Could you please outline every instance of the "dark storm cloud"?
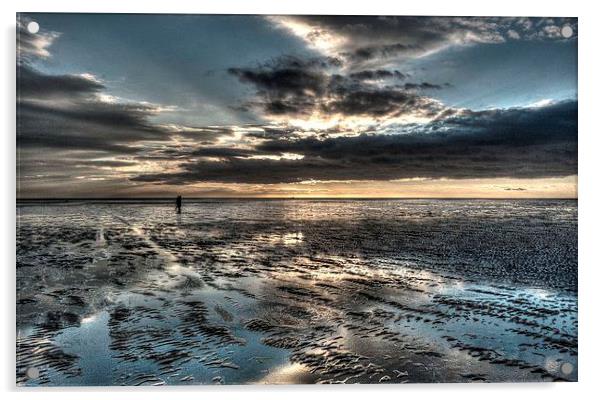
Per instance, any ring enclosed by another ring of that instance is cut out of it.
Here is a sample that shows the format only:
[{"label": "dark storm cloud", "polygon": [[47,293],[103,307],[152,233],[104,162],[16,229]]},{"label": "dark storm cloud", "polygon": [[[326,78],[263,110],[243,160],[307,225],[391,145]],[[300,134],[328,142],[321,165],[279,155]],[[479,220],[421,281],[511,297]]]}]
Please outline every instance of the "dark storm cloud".
[{"label": "dark storm cloud", "polygon": [[253,69],[233,68],[229,69],[230,73],[238,77],[241,82],[254,84],[267,98],[283,98],[295,96],[320,96],[326,91],[328,83],[328,76],[318,71],[290,67],[286,68],[281,68],[277,67],[266,69]]},{"label": "dark storm cloud", "polygon": [[340,164],[326,160],[303,160],[302,162],[290,160],[246,159],[233,158],[227,161],[209,162],[202,161],[182,165],[184,172],[169,174],[155,174],[141,175],[132,179],[132,181],[177,184],[185,184],[197,182],[246,183],[267,184],[265,183],[286,183],[297,182],[309,179],[333,179],[332,176],[338,176],[337,170],[341,168]]},{"label": "dark storm cloud", "polygon": [[173,161],[182,160],[180,161],[188,160],[194,148],[184,147],[179,146],[177,147],[163,147],[156,149],[141,149],[137,152],[135,156],[135,160],[140,161]]},{"label": "dark storm cloud", "polygon": [[[295,140],[305,137],[309,134],[316,137],[325,138],[335,135],[345,134],[349,130],[340,126],[334,126],[322,129],[311,129],[311,131],[307,131],[301,128],[286,126],[279,127],[265,126],[257,126],[255,128],[260,130],[251,130],[245,133],[245,138],[269,140],[276,140],[280,139]],[[371,127],[367,127],[362,131],[367,132],[371,131]]]},{"label": "dark storm cloud", "polygon": [[342,59],[338,57],[325,56],[311,57],[301,57],[293,55],[282,55],[284,56],[277,57],[259,65],[260,67],[273,68],[314,69],[326,69],[332,67],[341,67],[345,64]]},{"label": "dark storm cloud", "polygon": [[44,99],[62,97],[76,98],[79,97],[88,97],[99,92],[104,89],[104,85],[88,77],[77,75],[47,75],[39,72],[27,65],[20,65],[18,68],[18,84],[19,96],[23,98],[29,98]]},{"label": "dark storm cloud", "polygon": [[19,112],[28,117],[23,119],[24,129],[22,133],[26,134],[30,133],[30,128],[55,129],[65,135],[81,133],[83,128],[89,128],[93,131],[103,130],[108,140],[126,141],[160,139],[164,136],[166,130],[148,122],[147,118],[155,114],[155,107],[138,104],[108,103],[100,101],[89,101],[63,106],[57,106],[51,103],[23,100],[20,104]]},{"label": "dark storm cloud", "polygon": [[190,155],[193,156],[210,157],[225,158],[229,159],[237,157],[247,157],[262,154],[262,152],[255,149],[243,149],[232,147],[207,147],[205,148],[200,148],[191,152]]},{"label": "dark storm cloud", "polygon": [[409,78],[409,75],[396,70],[391,71],[389,70],[378,69],[380,70],[365,70],[352,73],[348,76],[352,79],[355,79],[360,81],[365,80],[393,79],[397,79],[401,80]]},{"label": "dark storm cloud", "polygon": [[[430,157],[437,155],[444,159],[446,154],[464,155],[467,159],[487,153],[494,155],[503,150],[520,152],[524,149],[532,149],[532,146],[542,146],[547,149],[561,145],[576,145],[576,126],[577,106],[576,102],[568,101],[546,107],[534,108],[521,108],[501,110],[473,111],[464,110],[451,117],[437,120],[423,126],[415,126],[413,131],[392,135],[363,135],[355,137],[344,137],[322,140],[311,138],[294,141],[283,140],[266,142],[258,146],[258,150],[273,152],[290,152],[330,159],[353,158],[369,158],[373,156],[390,155],[405,157],[413,155]],[[575,150],[570,146],[566,149]]]},{"label": "dark storm cloud", "polygon": [[97,167],[109,167],[107,168],[118,167],[133,166],[137,163],[133,161],[117,160],[79,160],[75,162],[77,165]]},{"label": "dark storm cloud", "polygon": [[432,99],[419,95],[412,91],[404,90],[396,88],[355,88],[341,87],[334,91],[334,100],[328,101],[320,105],[320,110],[325,113],[339,113],[347,116],[396,117],[407,115],[417,115],[426,117],[433,116],[445,109],[440,104]]},{"label": "dark storm cloud", "polygon": [[447,83],[442,85],[429,83],[427,82],[423,82],[421,83],[407,83],[403,85],[403,88],[407,90],[438,90],[444,88],[442,87],[447,87],[451,86],[451,85]]},{"label": "dark storm cloud", "polygon": [[459,45],[477,43],[498,43],[510,40],[562,40],[561,27],[569,24],[577,34],[576,18],[519,18],[497,17],[452,17],[374,16],[283,16],[268,18],[284,26],[305,25],[304,38],[308,43],[325,43],[332,53],[344,59],[353,66],[367,62],[396,58],[411,57],[452,45]]},{"label": "dark storm cloud", "polygon": [[299,132],[292,128],[288,128],[258,127],[262,129],[259,131],[253,131],[246,134],[246,137],[260,139],[277,139],[286,138],[293,139],[299,137]]},{"label": "dark storm cloud", "polygon": [[[81,150],[90,150],[102,152],[114,155],[134,154],[138,152],[140,148],[125,144],[106,141],[102,136],[92,137],[82,136],[69,136],[58,133],[49,133],[34,127],[24,134],[20,131],[17,137],[17,146],[20,148],[28,148],[37,149],[41,153],[47,150],[60,150],[64,149]],[[25,125],[31,125],[27,122]]]},{"label": "dark storm cloud", "polygon": [[394,44],[373,46],[360,47],[350,52],[342,52],[341,56],[353,62],[359,62],[377,58],[392,58],[401,55],[408,54],[406,55],[415,54],[424,50],[421,46],[415,45],[410,45],[399,43]]},{"label": "dark storm cloud", "polygon": [[212,143],[216,140],[222,137],[226,136],[230,136],[234,134],[234,130],[229,127],[188,127],[184,129],[175,129],[172,133],[185,138],[194,140],[199,143]]},{"label": "dark storm cloud", "polygon": [[178,184],[201,182],[267,183],[292,183],[307,180],[388,180],[407,178],[450,178],[454,179],[508,177],[519,178],[536,178],[565,176],[577,174],[577,102],[568,101],[545,107],[472,112],[468,111],[393,135],[366,135],[325,139],[309,138],[297,140],[270,140],[258,145],[255,154],[277,154],[289,153],[303,155],[301,160],[241,158],[249,151],[215,162],[201,161],[182,164],[183,173],[143,175],[136,177],[135,181]]},{"label": "dark storm cloud", "polygon": [[61,171],[63,175],[68,174],[87,172],[88,173],[98,172],[98,168],[109,168],[135,166],[137,162],[122,160],[98,160],[82,159],[85,155],[69,154],[56,154],[47,155],[44,159],[27,158],[26,162],[20,163],[19,168],[20,177],[26,177],[33,174],[42,174],[55,173],[55,171]]},{"label": "dark storm cloud", "polygon": [[17,143],[19,147],[65,149],[95,150],[118,154],[131,154],[144,150],[140,143],[144,141],[168,141],[174,134],[204,143],[211,143],[219,137],[232,134],[230,128],[216,127],[172,127],[153,123],[150,119],[161,111],[159,107],[148,103],[120,102],[113,99],[106,100],[101,96],[105,86],[90,75],[50,75],[39,72],[27,63],[18,64],[17,82],[19,94],[17,105],[18,132]]},{"label": "dark storm cloud", "polygon": [[40,103],[29,100],[21,100],[18,104],[18,121],[19,133],[17,137],[17,145],[22,146],[61,148],[71,148],[129,153],[135,151],[134,145],[138,142],[145,140],[164,140],[168,138],[165,129],[151,124],[146,119],[154,113],[152,109],[138,105],[105,103],[98,101],[88,101],[63,105],[57,105],[52,102],[44,102]]},{"label": "dark storm cloud", "polygon": [[295,61],[291,63],[286,59],[252,68],[230,68],[229,73],[237,77],[241,82],[251,84],[257,89],[255,99],[246,103],[246,107],[259,109],[266,114],[278,116],[282,115],[299,116],[320,113],[329,115],[340,114],[344,116],[395,117],[407,115],[432,116],[444,109],[438,102],[417,93],[416,89],[438,89],[440,85],[428,83],[407,83],[403,85],[379,85],[364,82],[373,78],[402,78],[406,76],[399,71],[377,70],[366,70],[353,73],[347,76],[332,72],[322,64],[313,63],[309,64]]}]

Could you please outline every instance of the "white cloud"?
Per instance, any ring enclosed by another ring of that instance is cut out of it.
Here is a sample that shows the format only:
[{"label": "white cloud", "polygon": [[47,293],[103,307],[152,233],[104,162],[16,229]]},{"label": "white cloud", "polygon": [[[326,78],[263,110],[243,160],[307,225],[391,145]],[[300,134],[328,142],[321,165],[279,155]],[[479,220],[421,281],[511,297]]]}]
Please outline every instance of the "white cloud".
[{"label": "white cloud", "polygon": [[19,19],[17,22],[17,51],[18,59],[22,60],[34,57],[35,58],[47,58],[52,57],[49,48],[60,35],[60,33],[51,31],[44,31],[42,30],[35,34],[31,33],[27,30],[27,25],[30,21],[27,19]]}]

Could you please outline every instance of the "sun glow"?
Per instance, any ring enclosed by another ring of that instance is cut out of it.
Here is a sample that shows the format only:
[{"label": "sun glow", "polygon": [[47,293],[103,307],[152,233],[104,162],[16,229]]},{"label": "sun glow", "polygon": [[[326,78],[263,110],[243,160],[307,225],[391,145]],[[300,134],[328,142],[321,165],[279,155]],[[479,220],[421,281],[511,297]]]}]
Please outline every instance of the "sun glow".
[{"label": "sun glow", "polygon": [[270,16],[266,18],[277,26],[285,29],[294,35],[300,38],[306,42],[308,46],[326,55],[333,55],[337,53],[338,49],[342,48],[344,44],[349,41],[343,36],[335,34],[325,29],[319,29],[304,22],[302,22],[286,16]]}]

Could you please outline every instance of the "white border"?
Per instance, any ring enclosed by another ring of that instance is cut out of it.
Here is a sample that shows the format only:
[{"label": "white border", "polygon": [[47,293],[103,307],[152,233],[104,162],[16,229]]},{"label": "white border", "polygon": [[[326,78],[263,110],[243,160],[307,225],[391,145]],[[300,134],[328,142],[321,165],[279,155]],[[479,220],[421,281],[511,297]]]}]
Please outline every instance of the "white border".
[{"label": "white border", "polygon": [[[586,398],[595,396],[602,365],[600,311],[597,306],[600,302],[601,267],[598,262],[598,233],[601,222],[602,192],[599,185],[602,133],[599,122],[601,81],[600,32],[602,14],[594,2],[558,1],[529,2],[524,0],[503,0],[495,2],[462,0],[446,1],[424,0],[413,2],[374,0],[367,1],[337,0],[305,0],[301,1],[271,0],[223,0],[211,2],[198,2],[175,0],[151,3],[147,0],[132,0],[109,3],[105,1],[90,2],[70,0],[21,0],[9,4],[2,2],[2,51],[1,55],[2,81],[1,107],[3,130],[0,134],[2,154],[0,161],[5,191],[1,197],[3,215],[0,243],[4,260],[2,264],[3,304],[2,344],[0,356],[2,387],[10,398],[81,399],[119,399],[176,397],[180,399],[200,399],[214,396],[223,399],[243,397],[254,399],[303,399],[309,396],[322,398],[339,397],[358,399],[368,396],[455,399],[503,399],[521,397],[556,399]],[[15,15],[17,11],[62,12],[200,13],[266,14],[339,14],[428,15],[573,16],[579,18],[579,284],[579,383],[555,384],[468,384],[340,386],[334,387],[310,386],[276,386],[198,387],[136,388],[100,388],[33,390],[16,388],[14,384],[15,294],[15,80]]]}]

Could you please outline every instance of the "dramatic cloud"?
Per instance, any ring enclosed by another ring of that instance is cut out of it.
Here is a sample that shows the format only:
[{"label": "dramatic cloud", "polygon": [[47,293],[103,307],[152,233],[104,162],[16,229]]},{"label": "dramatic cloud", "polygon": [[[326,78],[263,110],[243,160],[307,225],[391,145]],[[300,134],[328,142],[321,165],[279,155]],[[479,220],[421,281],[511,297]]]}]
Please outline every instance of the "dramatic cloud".
[{"label": "dramatic cloud", "polygon": [[404,74],[397,70],[392,71],[379,69],[381,70],[365,70],[349,74],[349,78],[360,80],[374,80],[393,79],[397,79],[401,80],[409,78],[409,74]]},{"label": "dramatic cloud", "polygon": [[90,97],[99,93],[104,89],[104,85],[89,75],[49,75],[43,74],[37,71],[32,67],[27,65],[20,65],[18,68],[18,89],[20,98],[44,100],[45,99],[61,99],[72,100]]},{"label": "dramatic cloud", "polygon": [[149,123],[148,118],[159,113],[159,107],[151,105],[136,103],[125,103],[105,101],[98,95],[103,85],[92,78],[72,75],[46,75],[36,71],[27,65],[19,66],[17,84],[20,92],[17,104],[18,116],[18,131],[17,142],[19,146],[28,146],[58,148],[70,148],[128,152],[134,150],[128,146],[137,141],[150,140],[164,140],[168,139],[166,128]]},{"label": "dramatic cloud", "polygon": [[361,62],[376,59],[388,59],[400,56],[404,56],[421,53],[425,50],[421,46],[404,44],[398,43],[386,45],[373,45],[357,48],[351,51],[345,51],[340,53],[342,57],[352,62]]},{"label": "dramatic cloud", "polygon": [[172,133],[183,138],[189,139],[199,144],[208,144],[216,142],[219,139],[225,137],[231,136],[236,132],[230,127],[220,127],[216,126],[202,127],[191,127],[174,126],[170,127]]},{"label": "dramatic cloud", "polygon": [[560,28],[568,23],[576,33],[576,19],[566,18],[515,18],[493,17],[431,17],[393,16],[374,17],[370,16],[275,16],[267,18],[277,25],[300,37],[315,49],[325,54],[343,58],[353,68],[368,62],[382,64],[391,59],[402,59],[437,51],[453,45],[464,45],[478,43],[499,43],[511,39],[539,40],[562,39]]},{"label": "dramatic cloud", "polygon": [[[81,33],[90,28],[78,16],[35,15],[42,28],[36,35],[27,31],[27,15],[17,16],[17,137],[19,196],[103,195],[167,195],[176,190],[185,194],[270,195],[298,190],[304,193],[334,185],[338,187],[336,194],[365,194],[382,185],[392,188],[401,180],[423,188],[449,186],[440,182],[490,182],[482,186],[506,196],[537,195],[544,181],[561,180],[564,186],[551,192],[574,196],[572,178],[577,172],[577,109],[574,65],[576,52],[577,20],[569,18],[520,18],[313,16],[232,17],[199,27],[188,24],[161,26],[143,16],[135,16],[150,45],[125,40],[117,47],[100,32],[93,40]],[[216,43],[203,42],[203,56],[198,58],[199,43],[182,41],[176,50],[172,41],[197,29]],[[562,26],[570,25],[574,38],[563,38]],[[254,36],[229,35],[233,27]]]},{"label": "dramatic cloud", "polygon": [[[182,184],[201,182],[270,183],[291,183],[309,180],[390,180],[406,178],[448,178],[455,179],[504,177],[525,178],[560,177],[577,174],[577,128],[576,124],[577,102],[563,102],[546,107],[472,112],[465,112],[393,135],[365,135],[324,139],[310,138],[295,140],[268,140],[257,146],[255,153],[246,150],[241,152],[220,150],[204,154],[221,157],[220,161],[200,161],[181,164],[182,172],[171,174],[152,174],[137,176],[136,181]],[[250,154],[298,154],[304,158],[275,160],[250,158]]]},{"label": "dramatic cloud", "polygon": [[247,107],[257,107],[268,116],[319,117],[330,118],[334,116],[349,117],[367,117],[376,119],[404,117],[434,117],[445,109],[438,101],[423,95],[418,91],[440,89],[441,85],[426,82],[398,84],[387,81],[404,79],[408,76],[396,70],[363,70],[345,76],[331,70],[332,62],[320,62],[305,63],[288,58],[253,68],[232,68],[228,71],[242,82],[254,85],[257,90],[255,99],[246,103]]},{"label": "dramatic cloud", "polygon": [[[217,143],[221,138],[233,135],[231,127],[192,127],[175,124],[159,124],[151,121],[163,111],[164,107],[142,102],[125,102],[108,95],[104,84],[90,74],[75,75],[71,74],[55,75],[43,74],[26,62],[18,65],[17,83],[19,92],[17,103],[17,144],[19,151],[19,182],[27,186],[30,179],[42,186],[53,183],[77,182],[79,186],[84,182],[111,181],[122,189],[128,184],[127,177],[142,171],[171,171],[174,164],[183,160],[199,145]],[[116,186],[109,186],[114,191]]]},{"label": "dramatic cloud", "polygon": [[17,103],[19,128],[17,142],[20,147],[53,148],[65,148],[103,151],[112,153],[129,154],[147,150],[141,144],[147,141],[170,141],[176,136],[193,141],[198,144],[214,142],[221,137],[233,134],[232,129],[225,127],[191,127],[173,124],[169,125],[153,123],[151,119],[161,113],[165,108],[154,104],[139,102],[124,102],[104,94],[105,85],[90,74],[76,75],[50,75],[42,73],[25,63],[18,66],[17,82],[19,94]]}]

